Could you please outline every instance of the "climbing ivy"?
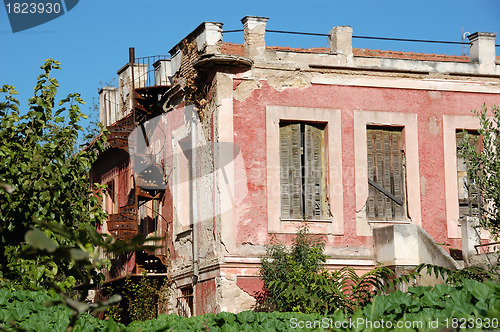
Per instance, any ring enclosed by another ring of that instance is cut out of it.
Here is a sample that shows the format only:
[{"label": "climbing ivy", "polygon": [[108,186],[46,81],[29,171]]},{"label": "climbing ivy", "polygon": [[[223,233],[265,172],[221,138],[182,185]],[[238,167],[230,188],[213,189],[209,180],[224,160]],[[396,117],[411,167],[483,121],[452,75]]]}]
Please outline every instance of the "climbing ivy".
[{"label": "climbing ivy", "polygon": [[122,301],[114,305],[106,312],[106,316],[111,317],[115,320],[122,323],[127,324],[133,321],[142,321],[156,318],[159,312],[165,312],[166,310],[162,304],[165,304],[169,293],[170,279],[166,277],[152,277],[145,274],[138,279],[127,276],[121,286],[105,286],[103,290],[104,295],[108,295],[118,293],[122,296]]}]

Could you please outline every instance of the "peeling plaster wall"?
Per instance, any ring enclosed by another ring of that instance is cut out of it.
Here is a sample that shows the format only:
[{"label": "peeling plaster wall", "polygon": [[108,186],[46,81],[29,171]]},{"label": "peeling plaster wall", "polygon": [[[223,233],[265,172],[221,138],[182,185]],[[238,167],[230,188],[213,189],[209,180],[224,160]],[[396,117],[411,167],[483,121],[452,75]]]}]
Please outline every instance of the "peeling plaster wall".
[{"label": "peeling plaster wall", "polygon": [[255,306],[256,302],[255,298],[251,296],[246,292],[241,289],[237,284],[235,280],[224,277],[217,277],[216,280],[216,286],[217,290],[216,297],[217,308],[217,312],[228,312],[237,313],[246,310],[251,310]]},{"label": "peeling plaster wall", "polygon": [[202,315],[208,313],[212,313],[217,312],[217,307],[216,302],[217,304],[216,296],[217,292],[216,279],[215,278],[200,282],[196,286],[196,293],[195,295],[198,300],[197,306],[196,315]]},{"label": "peeling plaster wall", "polygon": [[[245,202],[251,209],[238,216],[237,223],[237,247],[247,243],[262,245],[269,240],[267,235],[266,178],[266,161],[265,122],[267,105],[301,106],[309,108],[318,107],[338,109],[342,110],[342,141],[344,196],[344,236],[329,236],[327,246],[357,248],[363,252],[370,251],[372,246],[371,236],[358,236],[356,229],[354,182],[355,159],[353,153],[355,149],[353,137],[353,112],[357,110],[409,113],[417,114],[418,132],[419,171],[426,187],[420,192],[422,221],[422,225],[436,241],[448,243],[455,247],[460,247],[459,240],[446,237],[446,226],[444,186],[443,131],[442,114],[470,115],[471,110],[480,107],[484,103],[488,106],[500,103],[500,95],[496,93],[476,93],[455,91],[415,89],[400,89],[380,87],[344,86],[329,84],[313,84],[300,88],[290,88],[287,81],[282,81],[275,75],[275,70],[264,71],[260,69],[239,79],[235,79],[234,118],[234,138],[245,156],[249,192]],[[320,74],[328,79],[341,81],[342,77],[335,74]],[[283,82],[277,90],[271,83]],[[448,88],[446,81],[442,88]]]},{"label": "peeling plaster wall", "polygon": [[[235,73],[217,73],[198,137],[208,138],[212,142],[232,142],[239,147],[246,179],[244,184],[236,174],[232,177],[236,195],[238,186],[246,186],[247,190],[234,209],[224,210],[225,203],[221,195],[225,183],[221,173],[214,173],[211,177],[198,180],[198,206],[214,216],[197,224],[199,250],[200,278],[195,288],[198,299],[196,313],[228,311],[237,312],[253,307],[255,299],[243,289],[250,286],[237,283],[238,278],[258,276],[259,259],[265,252],[265,244],[269,243],[268,227],[266,137],[266,107],[270,105],[336,109],[341,110],[343,218],[343,234],[327,236],[326,254],[331,257],[327,264],[331,269],[347,265],[354,266],[359,273],[365,272],[375,265],[371,233],[372,225],[361,233],[356,220],[356,167],[354,136],[354,111],[390,112],[417,115],[419,166],[418,164],[422,227],[437,241],[460,247],[460,240],[447,237],[446,212],[444,202],[443,114],[468,115],[471,110],[485,103],[489,106],[500,103],[499,94],[482,92],[458,91],[464,86],[457,86],[452,82],[441,82],[432,89],[419,87],[420,78],[403,75],[382,75],[377,87],[370,79],[379,77],[378,73],[368,77],[356,77],[351,73],[280,71],[275,68],[256,68],[250,71]],[[190,283],[189,272],[192,268],[191,233],[174,240],[177,274],[181,283]],[[213,164],[220,161],[222,150],[199,149],[199,174],[213,172]],[[278,234],[279,239],[290,245],[292,234]],[[403,88],[393,88],[390,80],[404,80]],[[485,86],[477,84],[479,91]]]},{"label": "peeling plaster wall", "polygon": [[[256,300],[249,294],[259,287],[255,281],[259,273],[260,258],[265,254],[265,245],[269,243],[268,170],[266,131],[266,107],[275,106],[339,110],[341,126],[338,135],[341,142],[341,193],[343,197],[342,212],[342,232],[325,234],[327,242],[326,253],[330,257],[326,265],[332,269],[350,264],[361,274],[376,265],[373,252],[372,229],[376,226],[361,218],[365,208],[356,205],[356,175],[361,166],[355,155],[355,111],[401,114],[415,116],[416,122],[418,161],[418,182],[413,184],[420,202],[419,213],[422,227],[437,241],[460,247],[460,239],[448,236],[444,189],[445,185],[443,143],[443,115],[471,115],[470,110],[479,107],[484,103],[488,106],[500,103],[500,78],[463,76],[459,73],[476,74],[482,71],[475,64],[355,56],[333,53],[272,51],[260,46],[251,56],[254,63],[251,69],[246,70],[222,67],[209,74],[203,73],[199,94],[188,91],[189,98],[195,97],[201,122],[196,130],[197,144],[202,147],[197,152],[196,200],[198,209],[207,215],[194,226],[198,236],[199,278],[195,288],[196,313],[228,311],[237,312],[252,308]],[[189,285],[192,271],[192,232],[188,231],[179,236],[174,229],[172,239],[175,248],[174,275],[180,285]],[[223,173],[214,171],[223,159],[233,157],[235,163]],[[190,71],[180,70],[175,81],[184,86]],[[233,143],[238,148],[228,152],[215,144],[206,143]],[[293,233],[277,234],[280,240],[290,245]],[[192,51],[184,65],[193,63],[195,57]],[[232,202],[223,192],[228,190],[235,195]],[[176,54],[179,63],[182,52]],[[500,75],[500,65],[494,69]]]}]

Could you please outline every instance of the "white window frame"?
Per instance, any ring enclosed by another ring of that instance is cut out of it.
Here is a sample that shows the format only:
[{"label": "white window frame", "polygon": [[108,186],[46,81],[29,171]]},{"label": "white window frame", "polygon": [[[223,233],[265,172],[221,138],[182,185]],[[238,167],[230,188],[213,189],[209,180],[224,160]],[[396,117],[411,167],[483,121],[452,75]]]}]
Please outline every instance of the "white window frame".
[{"label": "white window frame", "polygon": [[[416,224],[421,225],[421,209],[420,186],[419,163],[418,135],[417,114],[413,113],[390,112],[380,111],[368,111],[356,110],[354,113],[354,134],[355,156],[355,176],[356,198],[356,234],[359,236],[372,236],[371,226],[375,224],[385,223],[389,224],[410,222]],[[368,221],[366,214],[366,206],[368,195],[367,152],[367,126],[376,126],[385,127],[396,126],[403,127],[405,137],[404,142],[405,146],[407,211],[408,216],[405,220],[395,221]]]},{"label": "white window frame", "polygon": [[[443,115],[443,132],[444,154],[445,182],[446,220],[447,218],[447,232],[448,238],[461,238],[461,230],[459,220],[458,183],[457,170],[457,149],[456,134],[457,130],[478,130],[480,126],[479,118],[473,115],[468,116],[458,115]],[[482,230],[481,235],[481,239],[489,239],[489,232]]]},{"label": "white window frame", "polygon": [[327,187],[328,206],[332,214],[331,220],[313,221],[308,222],[311,233],[344,235],[343,205],[342,164],[341,114],[340,109],[317,108],[282,106],[266,106],[266,133],[267,155],[267,194],[268,216],[268,231],[278,233],[296,233],[298,227],[303,221],[281,220],[280,170],[280,121],[320,122],[326,124],[325,145],[328,149],[327,158],[327,173],[326,177]]}]

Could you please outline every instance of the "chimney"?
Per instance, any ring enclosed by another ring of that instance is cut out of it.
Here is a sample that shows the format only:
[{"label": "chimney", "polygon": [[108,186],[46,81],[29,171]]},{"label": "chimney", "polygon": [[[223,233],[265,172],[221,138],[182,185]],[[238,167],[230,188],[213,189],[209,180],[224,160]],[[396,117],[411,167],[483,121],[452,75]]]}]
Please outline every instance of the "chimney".
[{"label": "chimney", "polygon": [[223,24],[216,22],[203,22],[198,28],[199,31],[194,32],[199,34],[196,38],[199,52],[200,51],[206,54],[211,54],[220,53],[220,44],[222,41],[222,28]]},{"label": "chimney", "polygon": [[495,41],[496,33],[481,32],[477,32],[468,36],[470,43],[470,61],[477,64],[487,66],[495,66]]},{"label": "chimney", "polygon": [[265,53],[265,31],[267,22],[269,18],[265,17],[250,16],[246,16],[240,21],[243,23],[244,31],[244,40],[245,56],[253,60],[257,57],[263,57]]},{"label": "chimney", "polygon": [[118,97],[118,88],[104,86],[99,91],[99,109],[100,121],[104,126],[108,126],[119,120]]},{"label": "chimney", "polygon": [[330,38],[330,53],[338,53],[343,54],[347,57],[352,56],[352,35],[353,29],[349,26],[336,26],[329,32]]}]

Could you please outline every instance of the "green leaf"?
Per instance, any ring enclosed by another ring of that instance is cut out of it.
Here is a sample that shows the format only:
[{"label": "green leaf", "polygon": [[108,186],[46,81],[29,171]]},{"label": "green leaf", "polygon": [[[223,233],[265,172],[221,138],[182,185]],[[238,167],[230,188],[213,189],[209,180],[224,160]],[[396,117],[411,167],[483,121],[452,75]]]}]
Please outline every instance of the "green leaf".
[{"label": "green leaf", "polygon": [[58,245],[52,240],[45,235],[40,229],[35,228],[30,230],[26,233],[25,238],[26,242],[36,249],[46,250],[48,252],[53,252],[57,249]]},{"label": "green leaf", "polygon": [[90,257],[88,253],[78,248],[71,248],[70,250],[69,248],[70,257],[75,260],[88,260]]}]

